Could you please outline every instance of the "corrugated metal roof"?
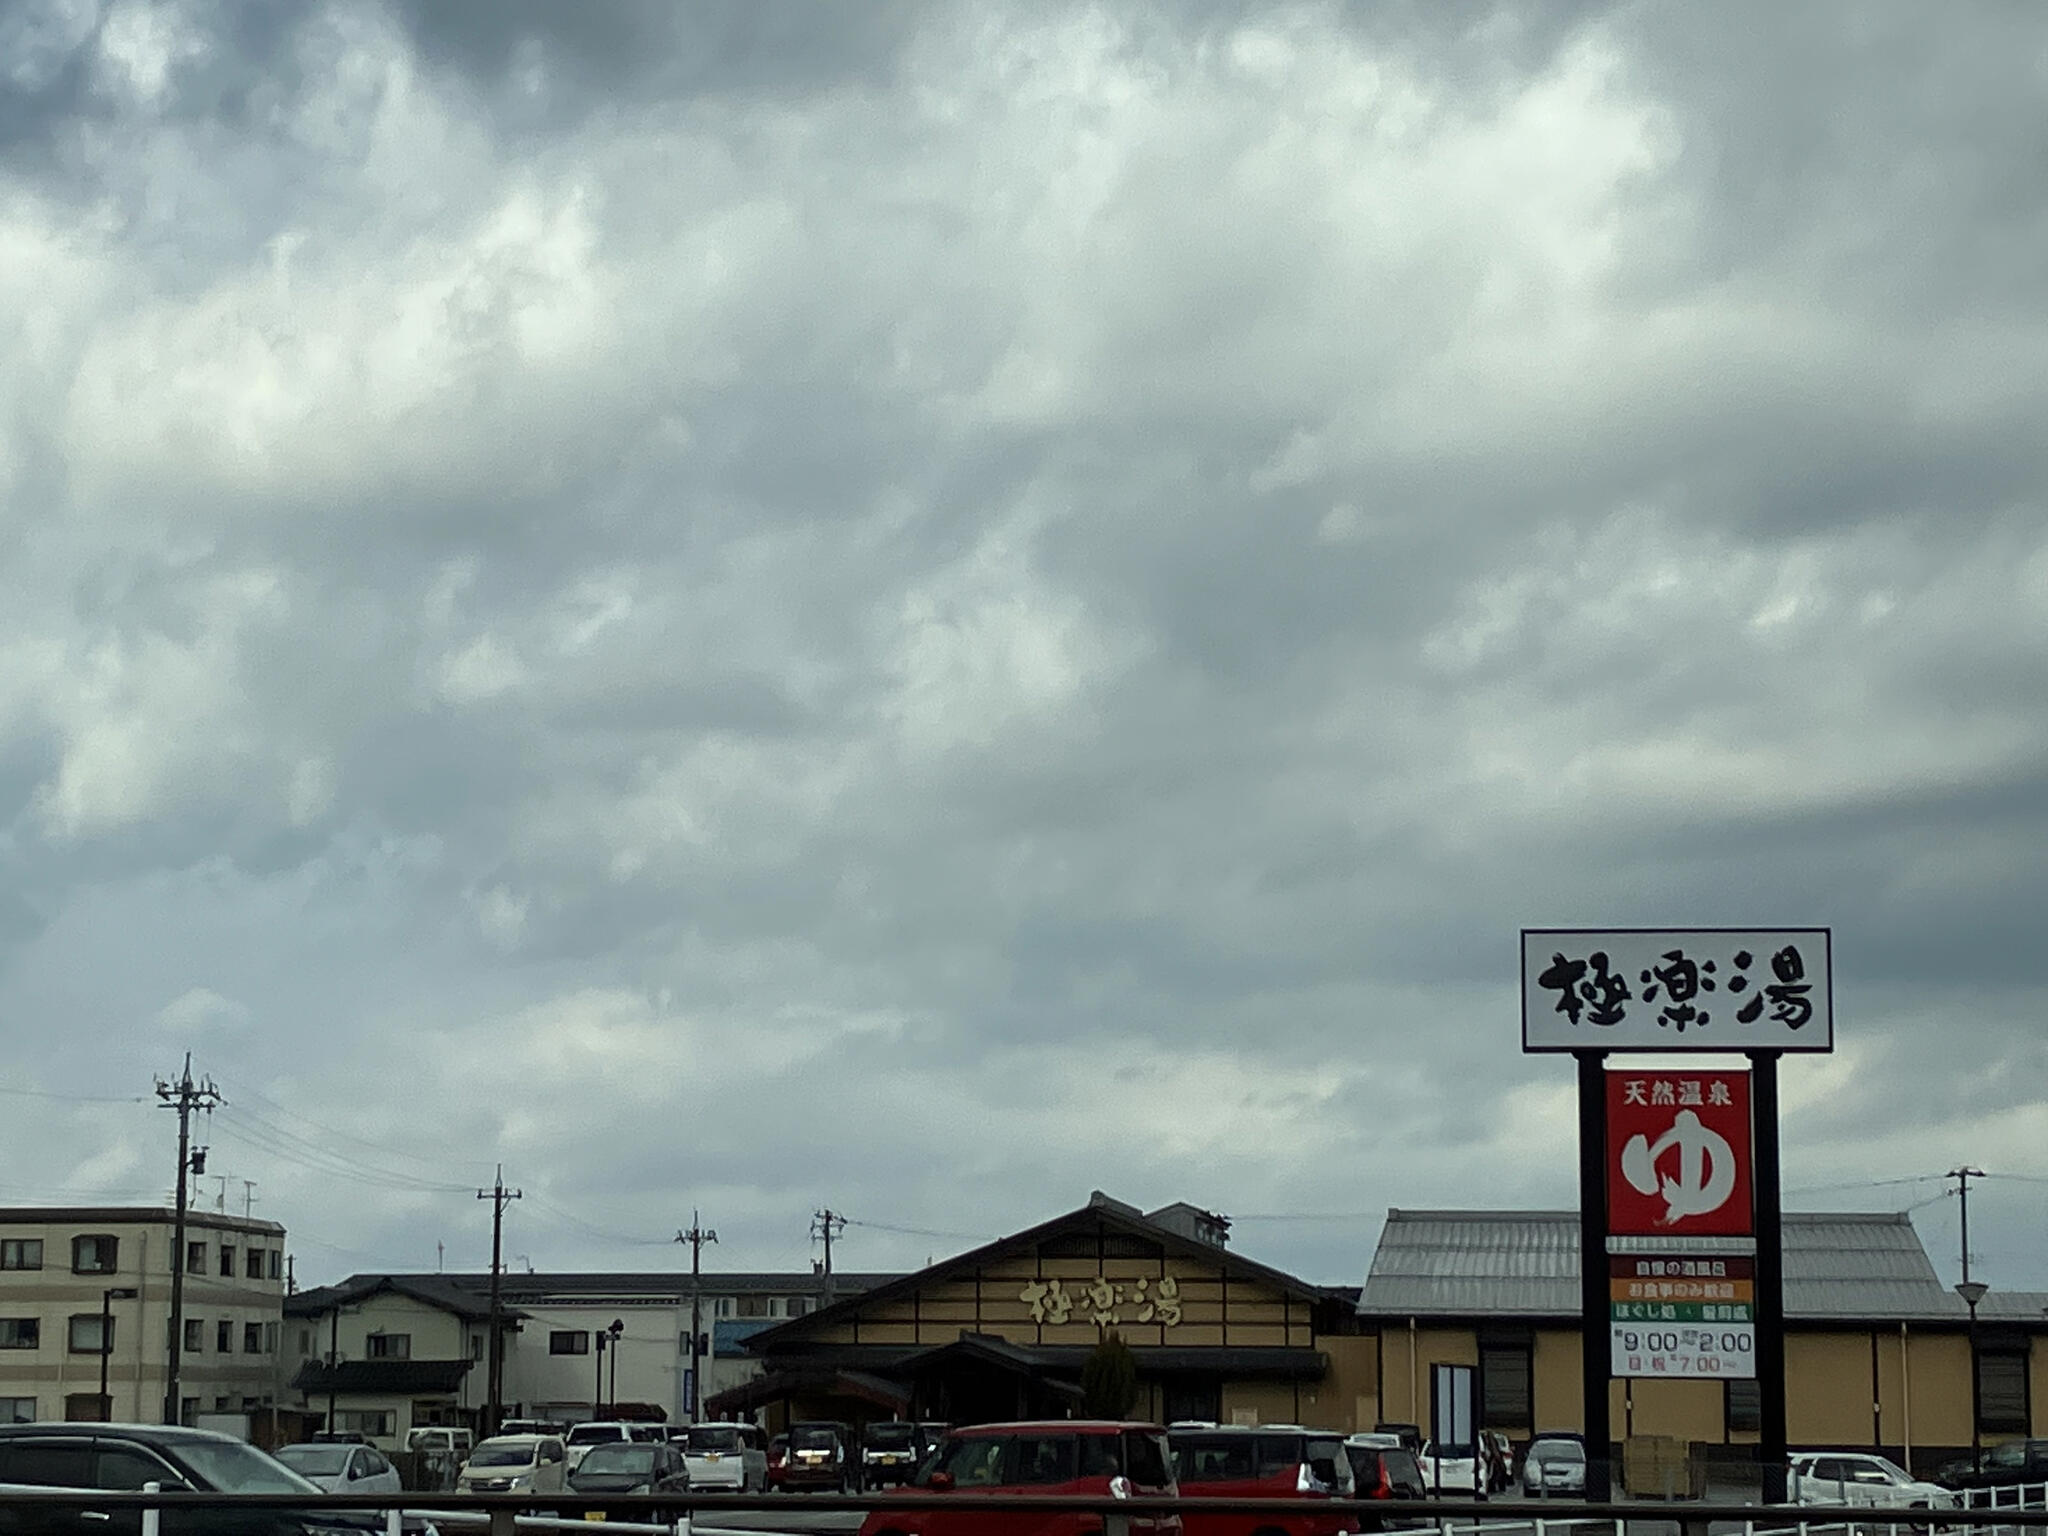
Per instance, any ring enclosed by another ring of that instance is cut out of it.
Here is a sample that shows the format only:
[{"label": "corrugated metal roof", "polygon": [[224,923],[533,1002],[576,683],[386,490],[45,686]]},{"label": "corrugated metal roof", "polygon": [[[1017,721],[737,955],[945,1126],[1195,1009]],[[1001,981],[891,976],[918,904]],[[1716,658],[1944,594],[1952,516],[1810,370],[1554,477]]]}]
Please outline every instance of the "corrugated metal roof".
[{"label": "corrugated metal roof", "polygon": [[[1378,1318],[1418,1316],[1574,1317],[1579,1314],[1579,1216],[1572,1211],[1394,1211],[1390,1211],[1357,1307],[1361,1315]],[[1818,1320],[1959,1321],[1966,1315],[1961,1302],[1941,1283],[1908,1217],[1902,1213],[1787,1213],[1784,1218],[1785,1298],[1787,1317]]]}]

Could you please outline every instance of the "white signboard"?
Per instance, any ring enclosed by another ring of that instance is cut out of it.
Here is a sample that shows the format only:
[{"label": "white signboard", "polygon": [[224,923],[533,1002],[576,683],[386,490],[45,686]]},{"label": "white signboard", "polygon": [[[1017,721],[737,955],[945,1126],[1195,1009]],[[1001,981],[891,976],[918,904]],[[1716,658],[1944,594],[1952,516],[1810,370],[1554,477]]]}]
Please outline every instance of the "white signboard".
[{"label": "white signboard", "polygon": [[1754,1326],[1748,1322],[1615,1322],[1611,1323],[1611,1374],[1615,1377],[1643,1377],[1743,1379],[1755,1377]]},{"label": "white signboard", "polygon": [[1832,1048],[1830,929],[1522,930],[1523,1048],[1526,1053],[1595,1050],[1830,1052]]}]

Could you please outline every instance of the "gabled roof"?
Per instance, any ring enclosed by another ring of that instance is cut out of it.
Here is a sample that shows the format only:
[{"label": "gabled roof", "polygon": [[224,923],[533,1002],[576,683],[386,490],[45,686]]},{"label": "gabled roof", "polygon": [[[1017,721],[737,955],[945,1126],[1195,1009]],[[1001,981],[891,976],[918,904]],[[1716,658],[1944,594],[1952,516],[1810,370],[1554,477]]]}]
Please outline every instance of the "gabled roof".
[{"label": "gabled roof", "polygon": [[[295,1318],[321,1315],[339,1305],[353,1305],[379,1294],[398,1294],[434,1307],[468,1321],[488,1321],[489,1309],[487,1294],[480,1294],[456,1283],[457,1277],[442,1275],[356,1275],[336,1285],[303,1291],[285,1298],[284,1314]],[[500,1317],[516,1318],[525,1316],[501,1300]]]},{"label": "gabled roof", "polygon": [[[1391,1209],[1357,1307],[1360,1316],[1378,1319],[1422,1317],[1578,1318],[1580,1305],[1579,1274],[1580,1217],[1576,1211],[1408,1211]],[[1786,1316],[1799,1321],[1963,1321],[1963,1305],[1940,1281],[1907,1214],[1855,1213],[1786,1213],[1783,1220]]]},{"label": "gabled roof", "polygon": [[1330,1290],[1251,1260],[1224,1248],[1151,1223],[1136,1207],[1096,1192],[1086,1205],[921,1270],[880,1284],[868,1291],[753,1335],[746,1346],[755,1355],[804,1341],[806,1335],[852,1317],[866,1305],[912,1294],[916,1290],[978,1269],[1070,1231],[1098,1231],[1136,1237],[1157,1244],[1168,1254],[1219,1269],[1232,1278],[1259,1281],[1293,1298],[1317,1302],[1330,1300]]}]

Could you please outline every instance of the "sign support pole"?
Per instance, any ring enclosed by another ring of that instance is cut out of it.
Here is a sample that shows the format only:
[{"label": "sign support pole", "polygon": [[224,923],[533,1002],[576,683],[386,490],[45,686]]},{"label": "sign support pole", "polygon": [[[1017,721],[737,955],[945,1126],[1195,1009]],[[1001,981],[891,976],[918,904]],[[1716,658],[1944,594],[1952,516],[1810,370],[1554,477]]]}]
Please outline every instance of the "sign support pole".
[{"label": "sign support pole", "polygon": [[1753,1191],[1755,1203],[1755,1239],[1754,1342],[1760,1414],[1758,1450],[1762,1501],[1770,1505],[1784,1502],[1787,1492],[1787,1426],[1785,1376],[1785,1339],[1779,1101],[1777,1071],[1779,1051],[1755,1050],[1746,1053],[1750,1059],[1753,1129]]},{"label": "sign support pole", "polygon": [[1607,1139],[1605,1069],[1606,1051],[1577,1050],[1581,1235],[1580,1242],[1583,1427],[1587,1451],[1586,1496],[1590,1502],[1606,1502],[1610,1496],[1611,1413],[1609,1384],[1611,1373],[1611,1294],[1606,1239],[1606,1177]]}]

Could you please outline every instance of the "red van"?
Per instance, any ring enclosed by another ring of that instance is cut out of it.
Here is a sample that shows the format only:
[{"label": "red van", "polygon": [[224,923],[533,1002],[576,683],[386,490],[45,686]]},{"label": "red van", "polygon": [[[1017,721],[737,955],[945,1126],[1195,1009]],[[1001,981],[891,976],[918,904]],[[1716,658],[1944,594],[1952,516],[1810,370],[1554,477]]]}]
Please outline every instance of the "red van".
[{"label": "red van", "polygon": [[[1102,1421],[1044,1421],[977,1425],[950,1430],[905,1491],[903,1507],[872,1510],[860,1527],[860,1536],[1102,1536],[1106,1526],[1102,1514],[1085,1511],[991,1511],[974,1507],[988,1495],[1094,1495],[1106,1497],[1171,1497],[1176,1493],[1165,1432],[1154,1424]],[[1177,1514],[1134,1511],[1127,1522],[1131,1536],[1184,1536]]]},{"label": "red van", "polygon": [[[1355,1492],[1342,1434],[1290,1426],[1222,1427],[1172,1430],[1170,1441],[1177,1484],[1182,1496],[1248,1499],[1350,1499]],[[1185,1516],[1185,1536],[1250,1536],[1254,1532],[1282,1533],[1286,1536],[1337,1536],[1356,1527],[1355,1517],[1335,1511],[1276,1510],[1257,1513],[1191,1513]]]}]

